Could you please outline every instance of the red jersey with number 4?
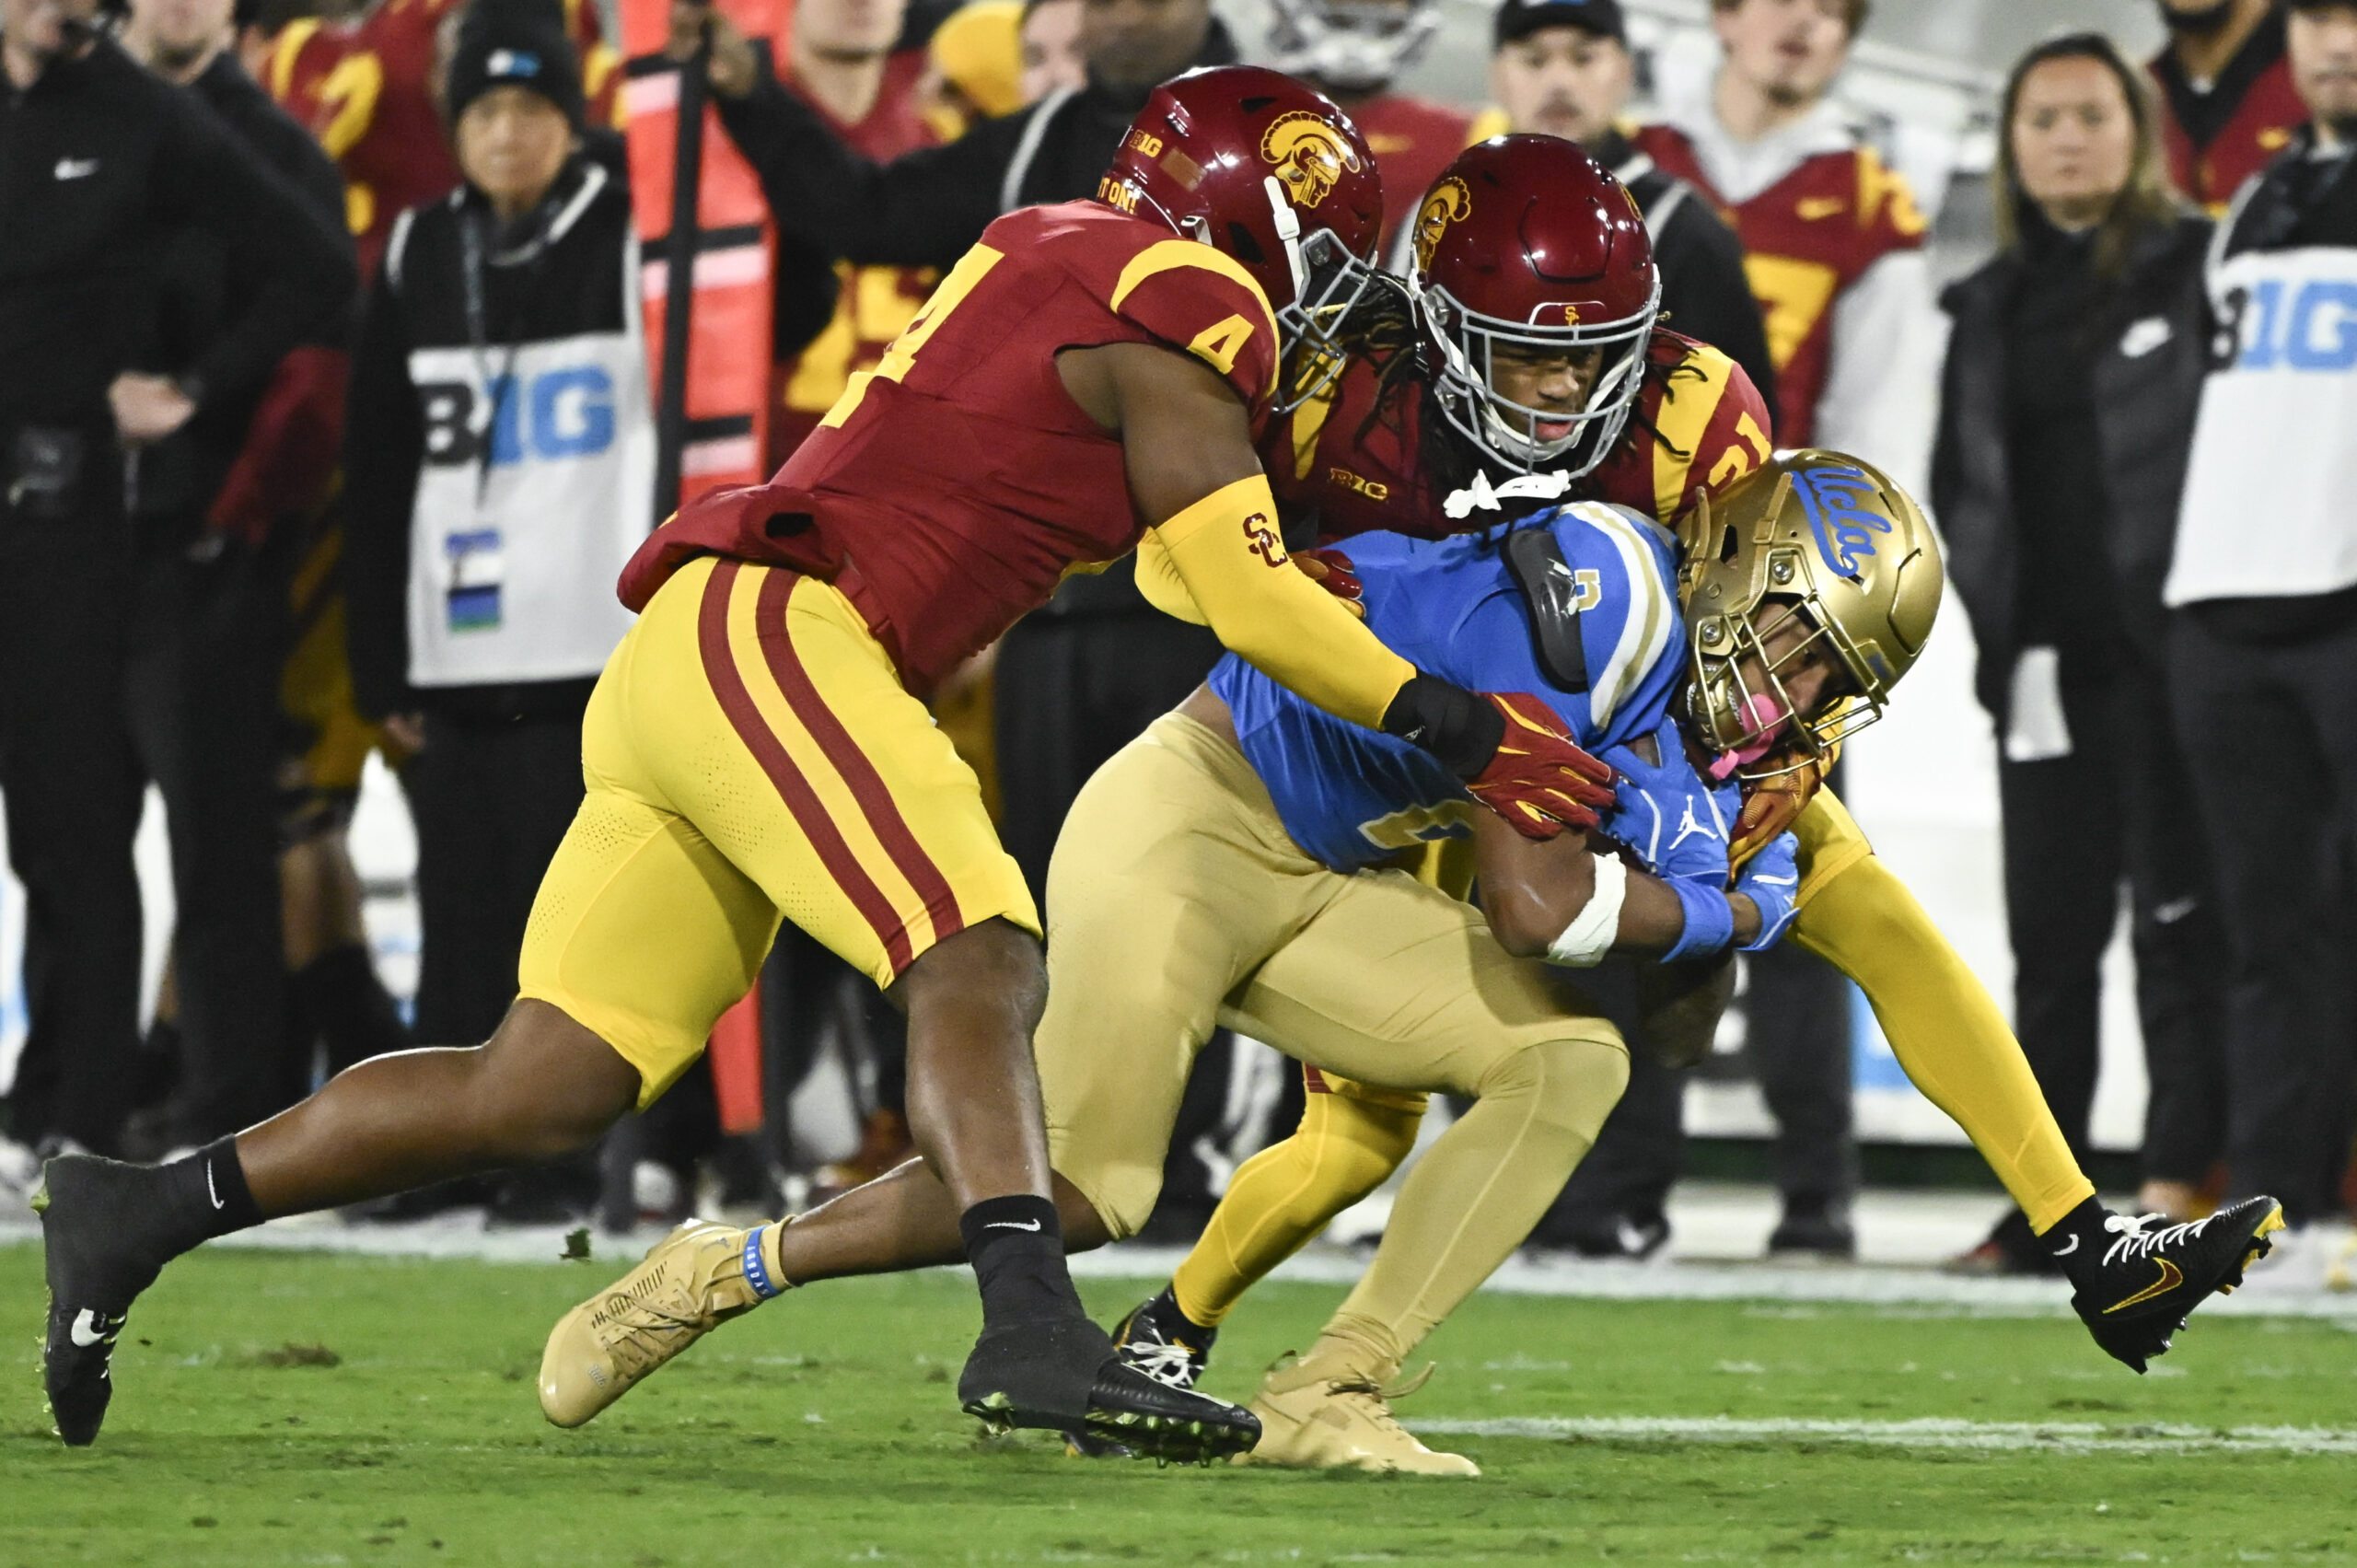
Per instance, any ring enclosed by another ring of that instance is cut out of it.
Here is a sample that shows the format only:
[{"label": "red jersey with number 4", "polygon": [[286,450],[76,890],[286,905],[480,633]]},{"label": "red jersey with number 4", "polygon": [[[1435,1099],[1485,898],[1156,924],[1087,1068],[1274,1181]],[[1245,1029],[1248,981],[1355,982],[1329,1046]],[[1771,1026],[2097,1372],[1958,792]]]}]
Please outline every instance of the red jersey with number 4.
[{"label": "red jersey with number 4", "polygon": [[1743,243],[1747,276],[1760,307],[1777,378],[1784,445],[1810,446],[1815,414],[1829,372],[1834,302],[1877,261],[1895,250],[1921,249],[1926,226],[1906,180],[1867,145],[1807,157],[1782,178],[1741,204],[1729,203],[1713,189],[1684,133],[1667,124],[1643,126],[1632,141],[1666,173],[1686,180],[1712,202]]},{"label": "red jersey with number 4", "polygon": [[1259,419],[1273,389],[1279,354],[1269,302],[1243,267],[1221,252],[1091,201],[1018,210],[993,221],[872,371],[863,372],[768,485],[715,491],[695,500],[642,547],[621,578],[622,601],[638,610],[683,561],[705,552],[808,571],[842,586],[893,653],[904,680],[919,695],[1048,598],[1067,567],[1116,559],[1133,548],[1145,528],[1130,499],[1120,439],[1097,426],[1065,392],[1054,364],[1060,348],[1155,342],[1190,353],[1214,368]]},{"label": "red jersey with number 4", "polygon": [[1348,110],[1376,159],[1387,218],[1380,253],[1388,257],[1399,230],[1417,212],[1426,192],[1467,145],[1472,117],[1444,105],[1407,95],[1384,92],[1364,100]]},{"label": "red jersey with number 4", "polygon": [[1601,500],[1671,522],[1703,491],[1715,493],[1765,460],[1772,448],[1770,417],[1755,387],[1740,366],[1716,349],[1658,328],[1647,346],[1654,371],[1620,440],[1595,471],[1565,487],[1545,474],[1497,482],[1480,482],[1448,494],[1436,490],[1422,458],[1422,396],[1396,396],[1371,425],[1367,417],[1376,389],[1376,374],[1364,361],[1354,361],[1342,378],[1336,400],[1308,403],[1269,429],[1261,443],[1262,458],[1282,503],[1317,510],[1320,538],[1332,540],[1378,528],[1434,539],[1511,519],[1547,505],[1575,499]]}]

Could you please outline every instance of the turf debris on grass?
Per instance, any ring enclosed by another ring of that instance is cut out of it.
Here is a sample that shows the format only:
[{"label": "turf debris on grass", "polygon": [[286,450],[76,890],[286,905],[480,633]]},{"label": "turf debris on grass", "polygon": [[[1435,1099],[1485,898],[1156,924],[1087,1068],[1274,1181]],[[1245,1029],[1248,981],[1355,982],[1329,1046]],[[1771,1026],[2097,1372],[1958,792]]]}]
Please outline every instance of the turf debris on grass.
[{"label": "turf debris on grass", "polygon": [[[1440,1371],[1401,1417],[1488,1470],[1469,1483],[1076,1461],[1041,1439],[980,1440],[948,1391],[976,1325],[970,1284],[949,1274],[831,1283],[792,1293],[713,1337],[585,1429],[563,1434],[541,1423],[532,1387],[545,1328],[621,1263],[529,1266],[208,1250],[183,1260],[140,1303],[118,1355],[115,1409],[96,1447],[69,1453],[47,1432],[34,1342],[42,1298],[37,1249],[0,1250],[0,1568],[55,1564],[945,1562],[1917,1562],[2357,1560],[2348,1442],[2357,1442],[2357,1332],[2312,1319],[2197,1318],[2155,1377],[2139,1379],[2102,1356],[2067,1319],[1911,1315],[1869,1306],[1819,1306],[1804,1317],[1737,1302],[1645,1303],[1479,1296],[1424,1348]],[[1306,1345],[1340,1293],[1327,1286],[1277,1285],[1254,1293],[1225,1330],[1208,1387],[1241,1399],[1277,1353]],[[1091,1307],[1109,1318],[1159,1282],[1088,1281]]]}]

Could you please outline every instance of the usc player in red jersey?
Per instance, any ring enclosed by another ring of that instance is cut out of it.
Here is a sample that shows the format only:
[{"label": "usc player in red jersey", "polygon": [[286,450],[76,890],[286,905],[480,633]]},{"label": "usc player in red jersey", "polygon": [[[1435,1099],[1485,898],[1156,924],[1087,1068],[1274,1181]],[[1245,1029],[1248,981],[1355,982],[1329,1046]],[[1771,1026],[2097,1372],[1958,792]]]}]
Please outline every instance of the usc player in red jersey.
[{"label": "usc player in red jersey", "polygon": [[651,538],[623,574],[621,596],[641,616],[610,659],[585,719],[586,802],[546,875],[526,934],[517,1003],[486,1046],[413,1051],[360,1063],[282,1116],[160,1168],[64,1157],[46,1174],[47,1386],[68,1442],[92,1441],[108,1402],[107,1353],[134,1297],[171,1258],[205,1238],[261,1221],[577,1149],[661,1093],[698,1055],[715,1019],[749,990],[783,915],[869,973],[909,1015],[909,1110],[923,1157],[789,1225],[680,1227],[626,1278],[564,1318],[551,1337],[540,1385],[544,1413],[563,1426],[583,1423],[707,1330],[785,1289],[830,1277],[970,1259],[981,1290],[985,1327],[958,1388],[962,1407],[993,1424],[1082,1428],[1168,1458],[1248,1448],[1258,1431],[1248,1412],[1138,1376],[1081,1309],[1062,1258],[1106,1236],[1090,1205],[1051,1172],[1030,1044],[1044,993],[1038,916],[1018,869],[994,838],[975,782],[919,701],[933,682],[1046,598],[1063,571],[1140,549],[1142,573],[1186,594],[1228,646],[1321,708],[1425,748],[1527,837],[1593,823],[1608,772],[1521,699],[1481,696],[1418,672],[1287,561],[1251,436],[1289,361],[1313,390],[1369,281],[1381,207],[1370,154],[1330,102],[1276,73],[1235,66],[1187,75],[1155,91],[1092,201],[1017,211],[993,223],[874,371],[862,375],[769,485],[708,493]]}]

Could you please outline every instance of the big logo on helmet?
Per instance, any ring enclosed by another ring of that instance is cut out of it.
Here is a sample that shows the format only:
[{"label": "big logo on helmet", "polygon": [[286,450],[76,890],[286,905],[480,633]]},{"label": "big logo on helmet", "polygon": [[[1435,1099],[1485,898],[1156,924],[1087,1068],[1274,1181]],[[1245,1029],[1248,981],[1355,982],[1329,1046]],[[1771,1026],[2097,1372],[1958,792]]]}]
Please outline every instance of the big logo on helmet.
[{"label": "big logo on helmet", "polygon": [[1325,118],[1312,110],[1293,110],[1278,117],[1265,131],[1260,148],[1264,158],[1275,167],[1277,177],[1286,185],[1295,205],[1313,209],[1322,203],[1344,171],[1356,172],[1363,167],[1359,156]]},{"label": "big logo on helmet", "polygon": [[1844,466],[1802,469],[1793,475],[1792,483],[1809,520],[1818,552],[1834,572],[1853,581],[1862,575],[1859,556],[1876,554],[1874,534],[1892,532],[1892,520],[1866,508],[1877,494],[1878,487],[1858,468]]},{"label": "big logo on helmet", "polygon": [[1448,225],[1469,216],[1471,203],[1469,189],[1462,180],[1451,176],[1435,186],[1426,196],[1415,219],[1413,247],[1418,272],[1429,272],[1434,251]]}]

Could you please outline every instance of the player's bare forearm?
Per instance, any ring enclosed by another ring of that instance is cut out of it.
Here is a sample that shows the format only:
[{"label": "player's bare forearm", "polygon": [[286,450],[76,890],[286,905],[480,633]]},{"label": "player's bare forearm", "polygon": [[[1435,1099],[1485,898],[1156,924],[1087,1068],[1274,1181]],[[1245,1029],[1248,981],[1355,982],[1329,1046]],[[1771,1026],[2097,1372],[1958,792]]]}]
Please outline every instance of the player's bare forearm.
[{"label": "player's bare forearm", "polygon": [[[1479,812],[1474,819],[1478,876],[1483,912],[1501,944],[1518,956],[1541,956],[1586,908],[1596,888],[1597,854],[1585,833],[1567,831],[1547,842],[1527,839],[1493,813]],[[1656,956],[1674,947],[1685,931],[1684,907],[1669,886],[1651,874],[1630,870],[1613,951]],[[1759,915],[1747,896],[1731,895],[1737,945],[1757,935]]]}]

